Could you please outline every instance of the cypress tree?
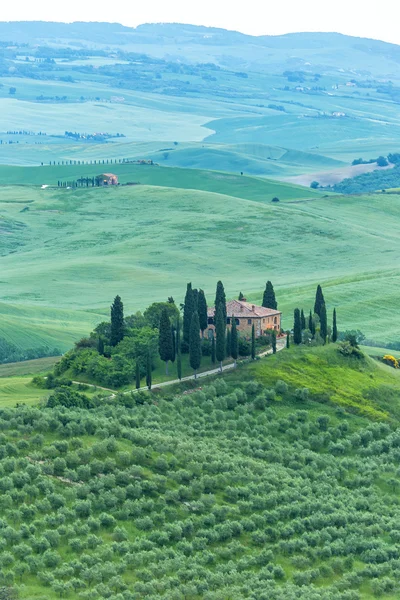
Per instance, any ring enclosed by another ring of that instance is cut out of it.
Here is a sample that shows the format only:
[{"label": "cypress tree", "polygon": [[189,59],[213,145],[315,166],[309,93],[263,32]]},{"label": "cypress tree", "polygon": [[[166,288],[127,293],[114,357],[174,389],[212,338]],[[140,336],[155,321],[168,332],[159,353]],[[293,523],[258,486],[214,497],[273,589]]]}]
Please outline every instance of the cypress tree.
[{"label": "cypress tree", "polygon": [[216,315],[218,309],[218,305],[221,304],[222,308],[225,326],[226,326],[227,313],[226,312],[226,297],[224,289],[224,287],[221,281],[218,281],[216,290],[215,305],[215,313]]},{"label": "cypress tree", "polygon": [[176,357],[176,334],[175,329],[173,325],[171,325],[172,346],[173,348],[171,362],[174,362]]},{"label": "cypress tree", "polygon": [[234,360],[235,367],[236,367],[236,363],[238,356],[238,342],[239,344],[237,326],[236,322],[236,318],[232,317],[231,335],[230,344],[230,354],[231,356]]},{"label": "cypress tree", "polygon": [[277,304],[274,289],[272,284],[270,280],[266,283],[266,287],[264,291],[262,305],[263,307],[270,308],[276,310],[278,305]]},{"label": "cypress tree", "polygon": [[337,324],[336,308],[334,308],[333,313],[333,320],[332,337],[332,341],[335,342],[336,342],[338,337]]},{"label": "cypress tree", "polygon": [[101,335],[98,339],[98,351],[100,355],[104,355],[104,339]]},{"label": "cypress tree", "polygon": [[111,307],[111,331],[110,340],[111,346],[115,346],[123,339],[124,335],[124,321],[123,304],[119,295],[117,295]]},{"label": "cypress tree", "polygon": [[252,328],[251,343],[251,357],[254,361],[256,354],[255,331],[255,327],[253,322]]},{"label": "cypress tree", "polygon": [[151,390],[152,384],[152,362],[151,357],[150,350],[148,349],[146,365],[146,384],[149,390]]},{"label": "cypress tree", "polygon": [[138,359],[136,359],[136,389],[140,389],[141,383],[140,368],[140,364]]},{"label": "cypress tree", "polygon": [[314,335],[314,324],[313,317],[311,309],[310,310],[308,321],[308,327],[311,333]]},{"label": "cypress tree", "polygon": [[180,318],[179,315],[177,321],[176,336],[176,340],[177,362],[177,375],[179,380],[181,380],[182,376],[182,367],[181,354],[180,333]]},{"label": "cypress tree", "polygon": [[273,354],[276,354],[277,350],[277,335],[275,330],[273,330],[272,333],[272,338],[271,342]]},{"label": "cypress tree", "polygon": [[161,313],[159,329],[159,353],[160,357],[166,364],[166,375],[168,375],[168,362],[174,359],[174,352],[173,337],[171,325],[167,309],[165,307]]},{"label": "cypress tree", "polygon": [[229,358],[231,355],[231,330],[232,329],[228,328],[226,330],[226,347],[225,354],[226,358]]},{"label": "cypress tree", "polygon": [[298,345],[302,343],[301,319],[300,315],[300,311],[297,307],[294,311],[294,328],[293,339],[294,343]]},{"label": "cypress tree", "polygon": [[306,328],[306,322],[304,312],[302,308],[301,310],[301,326],[302,330],[305,330]]},{"label": "cypress tree", "polygon": [[325,303],[324,297],[321,286],[319,285],[317,286],[316,295],[314,309],[314,313],[321,317],[321,311],[322,305],[326,304]]},{"label": "cypress tree", "polygon": [[239,301],[243,301],[245,297],[244,296],[242,292],[240,292],[238,298]]},{"label": "cypress tree", "polygon": [[320,334],[324,344],[326,343],[327,337],[327,316],[326,307],[324,303],[321,307],[320,320]]},{"label": "cypress tree", "polygon": [[215,335],[213,335],[211,342],[211,363],[214,364],[215,364],[216,360],[216,348],[215,339]]},{"label": "cypress tree", "polygon": [[183,323],[183,341],[184,351],[187,352],[189,347],[190,330],[190,326],[192,317],[194,310],[194,299],[193,295],[192,284],[188,283],[184,302]]},{"label": "cypress tree", "polygon": [[204,331],[207,329],[208,323],[207,304],[204,292],[201,288],[198,294],[198,308],[200,328],[203,339],[204,337]]},{"label": "cypress tree", "polygon": [[216,358],[220,363],[220,369],[222,372],[222,362],[225,357],[225,350],[226,342],[225,338],[226,324],[226,318],[224,317],[223,304],[224,303],[220,302],[217,309],[215,321],[216,343]]},{"label": "cypress tree", "polygon": [[201,346],[200,329],[198,312],[194,311],[191,324],[190,330],[189,359],[190,365],[194,372],[195,380],[197,377],[197,371],[200,366],[201,362]]},{"label": "cypress tree", "polygon": [[193,294],[193,306],[194,310],[198,311],[198,304],[199,290],[195,288],[192,290]]},{"label": "cypress tree", "polygon": [[286,347],[287,349],[290,348],[290,334],[288,330],[286,340]]}]

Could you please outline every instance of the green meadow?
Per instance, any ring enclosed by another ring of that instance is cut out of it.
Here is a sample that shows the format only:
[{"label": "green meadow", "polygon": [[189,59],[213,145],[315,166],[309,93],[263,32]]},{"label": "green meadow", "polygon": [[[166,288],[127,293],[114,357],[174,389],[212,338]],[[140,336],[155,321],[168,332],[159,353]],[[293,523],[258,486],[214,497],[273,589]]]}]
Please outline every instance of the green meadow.
[{"label": "green meadow", "polygon": [[[308,189],[262,179],[217,172],[128,165],[111,165],[122,181],[138,181],[141,185],[80,189],[39,188],[38,183],[52,183],[63,175],[69,179],[96,172],[97,166],[83,167],[0,168],[0,181],[24,184],[0,187],[0,207],[2,239],[1,315],[0,335],[22,348],[38,345],[59,346],[64,352],[79,337],[88,332],[107,314],[113,297],[118,293],[122,296],[127,313],[142,310],[153,301],[162,300],[171,294],[180,303],[188,280],[204,289],[211,304],[216,281],[221,278],[230,297],[234,297],[241,291],[258,302],[266,280],[271,278],[277,290],[279,306],[284,312],[284,327],[291,327],[293,307],[311,308],[316,284],[323,284],[329,311],[336,305],[340,329],[360,328],[370,339],[383,343],[396,340],[400,331],[396,321],[400,275],[397,253],[399,237],[400,196],[380,194],[350,197],[326,195]],[[279,203],[270,202],[275,195],[281,199]]]}]

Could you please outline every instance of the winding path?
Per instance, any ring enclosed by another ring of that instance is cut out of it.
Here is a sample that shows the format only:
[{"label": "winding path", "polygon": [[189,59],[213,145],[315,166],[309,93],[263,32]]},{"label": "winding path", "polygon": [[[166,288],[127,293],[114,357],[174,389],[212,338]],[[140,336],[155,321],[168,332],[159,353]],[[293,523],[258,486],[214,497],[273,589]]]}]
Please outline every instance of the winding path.
[{"label": "winding path", "polygon": [[[186,381],[203,378],[221,373],[220,367],[210,370],[198,373],[196,379],[194,375],[184,377],[180,380],[178,379],[166,381],[152,385],[152,390],[163,387],[180,383]],[[277,339],[277,352],[283,350],[286,346],[286,337]],[[113,398],[119,393],[107,388],[105,388],[91,384],[84,384],[97,389],[113,392],[108,398]],[[147,386],[139,388],[139,390],[135,388],[121,393],[125,395],[139,391],[147,391],[148,390]],[[235,363],[233,362],[222,367],[222,372],[235,368]],[[263,357],[272,354],[272,348],[257,355],[259,357]],[[79,385],[83,382],[73,381],[73,383]]]}]

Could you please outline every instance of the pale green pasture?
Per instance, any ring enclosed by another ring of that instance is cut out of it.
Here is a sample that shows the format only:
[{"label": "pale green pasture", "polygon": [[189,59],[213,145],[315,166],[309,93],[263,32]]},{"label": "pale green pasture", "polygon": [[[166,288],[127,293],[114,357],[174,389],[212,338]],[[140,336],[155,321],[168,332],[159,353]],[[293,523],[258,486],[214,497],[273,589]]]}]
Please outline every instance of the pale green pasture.
[{"label": "pale green pasture", "polygon": [[[12,252],[3,257],[1,296],[5,304],[1,328],[10,339],[26,347],[25,330],[28,334],[30,346],[34,335],[60,340],[64,347],[89,330],[91,325],[101,320],[116,293],[122,296],[128,313],[145,307],[152,301],[165,299],[170,295],[181,301],[188,281],[204,289],[211,303],[217,279],[224,280],[228,296],[233,297],[241,291],[258,301],[266,280],[271,278],[276,288],[280,308],[284,310],[284,327],[291,327],[293,307],[311,308],[316,284],[323,283],[329,312],[336,305],[340,329],[360,328],[370,338],[383,342],[398,339],[400,328],[397,317],[400,274],[398,264],[400,196],[328,197],[288,201],[274,204],[260,192],[251,200],[215,192],[143,185],[110,189],[59,190],[18,187],[2,189],[0,206],[8,247]],[[243,179],[244,188],[235,192],[249,195],[252,186]],[[173,169],[159,169],[163,177],[172,176]],[[188,182],[180,184],[189,186],[190,171],[183,170]],[[216,179],[219,184],[229,184],[229,179]],[[30,210],[20,213],[29,200]]]}]

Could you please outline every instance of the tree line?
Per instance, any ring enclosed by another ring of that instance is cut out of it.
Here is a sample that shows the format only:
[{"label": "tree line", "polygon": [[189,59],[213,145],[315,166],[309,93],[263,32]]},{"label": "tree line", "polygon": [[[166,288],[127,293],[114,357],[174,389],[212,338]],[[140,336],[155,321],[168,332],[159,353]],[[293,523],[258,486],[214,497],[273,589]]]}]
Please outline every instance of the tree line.
[{"label": "tree line", "polygon": [[[336,342],[338,338],[337,319],[336,308],[333,309],[332,322],[332,327],[328,326],[327,310],[324,295],[321,287],[319,284],[317,287],[314,305],[314,310],[310,310],[307,318],[303,309],[295,308],[294,313],[293,338],[294,344],[299,345],[303,343],[308,344],[313,340],[317,343],[325,344],[330,341]],[[287,336],[287,348],[290,344],[290,334],[288,331]]]}]

